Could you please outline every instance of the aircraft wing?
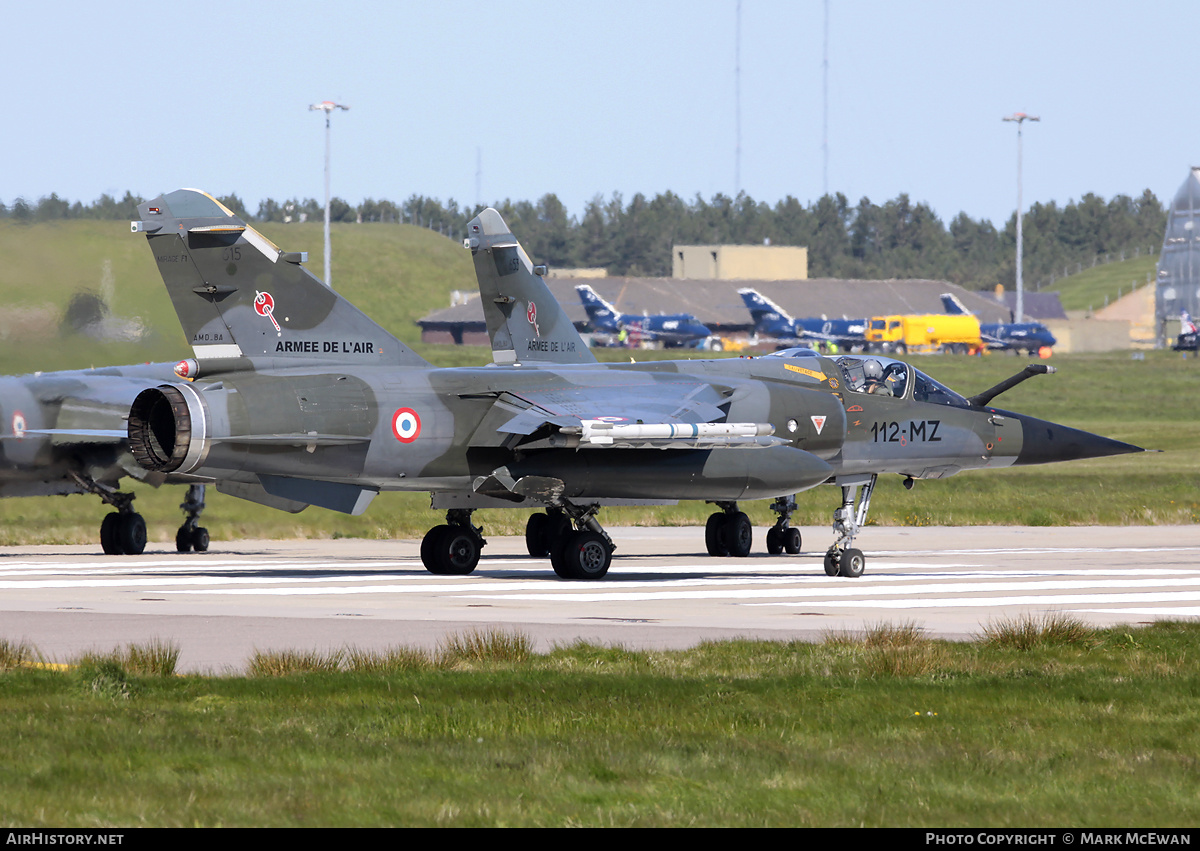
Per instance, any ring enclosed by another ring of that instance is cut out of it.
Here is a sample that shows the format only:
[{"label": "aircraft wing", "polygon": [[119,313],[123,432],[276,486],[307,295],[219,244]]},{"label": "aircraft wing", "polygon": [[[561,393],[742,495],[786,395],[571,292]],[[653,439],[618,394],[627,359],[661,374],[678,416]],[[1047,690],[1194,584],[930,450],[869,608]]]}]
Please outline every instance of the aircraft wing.
[{"label": "aircraft wing", "polygon": [[519,446],[523,450],[559,448],[635,448],[680,449],[736,447],[753,448],[773,446],[787,441],[772,437],[774,427],[766,423],[728,423],[723,408],[733,391],[724,391],[708,383],[682,380],[597,388],[568,385],[552,388],[510,390],[500,394],[472,439],[471,446]]}]

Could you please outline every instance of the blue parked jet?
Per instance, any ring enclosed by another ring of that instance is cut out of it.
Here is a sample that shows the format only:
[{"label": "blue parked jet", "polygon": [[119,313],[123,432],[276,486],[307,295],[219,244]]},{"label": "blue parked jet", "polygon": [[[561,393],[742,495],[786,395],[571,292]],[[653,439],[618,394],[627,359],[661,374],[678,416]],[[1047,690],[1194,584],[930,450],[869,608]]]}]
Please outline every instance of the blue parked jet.
[{"label": "blue parked jet", "polygon": [[[990,349],[1019,352],[1024,349],[1031,355],[1037,354],[1042,347],[1054,347],[1057,340],[1044,324],[1036,322],[998,323],[981,324],[980,329],[981,338]],[[973,313],[953,293],[943,293],[941,299],[947,313],[954,315],[972,315]]]},{"label": "blue parked jet", "polygon": [[630,334],[645,340],[661,342],[666,346],[681,346],[708,338],[712,332],[695,317],[689,314],[659,314],[640,316],[619,313],[614,306],[605,300],[588,285],[578,285],[576,288],[594,331],[617,335],[624,329]]},{"label": "blue parked jet", "polygon": [[738,291],[752,316],[757,333],[783,340],[797,340],[821,343],[832,343],[845,350],[865,346],[866,319],[829,319],[822,317],[794,319],[778,305],[752,288],[743,288]]}]

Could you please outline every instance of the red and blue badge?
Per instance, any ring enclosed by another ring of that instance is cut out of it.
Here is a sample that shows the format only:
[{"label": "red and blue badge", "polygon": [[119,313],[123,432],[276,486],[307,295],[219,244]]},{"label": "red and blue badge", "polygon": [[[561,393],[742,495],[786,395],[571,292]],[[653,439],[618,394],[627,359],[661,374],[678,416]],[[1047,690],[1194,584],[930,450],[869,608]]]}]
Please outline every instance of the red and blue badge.
[{"label": "red and blue badge", "polygon": [[396,411],[392,419],[392,431],[397,440],[403,443],[410,443],[416,440],[420,433],[421,427],[420,418],[416,412],[408,408],[401,408]]}]

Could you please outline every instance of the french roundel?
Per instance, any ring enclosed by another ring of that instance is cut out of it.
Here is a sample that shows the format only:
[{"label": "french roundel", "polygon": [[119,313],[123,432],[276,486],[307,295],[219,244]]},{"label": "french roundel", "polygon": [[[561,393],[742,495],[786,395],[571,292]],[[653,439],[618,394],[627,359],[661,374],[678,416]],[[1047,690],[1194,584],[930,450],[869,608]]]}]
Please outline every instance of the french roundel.
[{"label": "french roundel", "polygon": [[416,412],[408,408],[401,408],[395,412],[392,421],[392,430],[396,439],[403,443],[410,443],[417,439],[420,433],[421,427],[420,419]]}]

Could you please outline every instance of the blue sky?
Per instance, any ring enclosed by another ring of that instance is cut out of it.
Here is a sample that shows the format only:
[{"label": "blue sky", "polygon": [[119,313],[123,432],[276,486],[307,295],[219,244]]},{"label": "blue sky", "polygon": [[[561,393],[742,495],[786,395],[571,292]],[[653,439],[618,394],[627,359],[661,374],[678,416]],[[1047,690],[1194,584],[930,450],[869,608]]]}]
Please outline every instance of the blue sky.
[{"label": "blue sky", "polygon": [[[323,197],[324,123],[307,105],[331,98],[353,107],[333,117],[333,193],[349,201],[420,194],[470,204],[557,194],[575,216],[594,195],[675,192],[685,198],[735,192],[735,0],[463,3],[373,2],[265,2],[148,4],[52,1],[8,6],[2,35],[8,108],[1,143],[0,201],[57,194],[84,202],[130,190],[147,197],[184,186],[240,195],[253,212],[262,198]],[[829,189],[880,203],[904,191],[948,220],[960,211],[1002,223],[1016,202],[1016,130],[1000,118],[1019,110],[1042,117],[1025,128],[1024,200],[1065,203],[1087,193],[1139,195],[1147,187],[1166,203],[1200,159],[1200,112],[1189,96],[1200,4],[1192,2],[885,2],[830,0]],[[740,188],[768,203],[792,195],[807,203],[822,195],[822,0],[742,0]],[[481,200],[476,197],[477,151],[481,161]]]}]

